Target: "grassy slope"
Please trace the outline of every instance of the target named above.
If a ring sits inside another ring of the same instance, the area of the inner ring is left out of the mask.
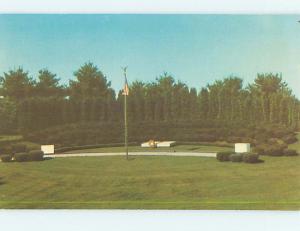
[[[129,149],[130,152],[146,152],[150,151],[151,152],[155,151],[156,152],[172,152],[176,151],[197,152],[211,152],[228,151],[233,150],[233,148],[227,147],[210,146],[202,145],[178,145],[173,147],[167,148],[143,148],[139,146],[130,146]],[[124,147],[107,147],[103,148],[99,148],[80,150],[75,150],[67,152],[65,153],[95,153],[100,152],[98,153],[109,152],[124,152]]]
[[[300,209],[300,174],[299,167],[300,157],[263,157],[265,163],[255,164],[233,163],[219,162],[212,158],[186,157],[150,157],[135,157],[128,161],[121,157],[107,157],[61,158],[38,162],[16,163],[0,163],[0,207],[5,208],[128,208],[136,209],[140,208],[151,209],[296,209]]]

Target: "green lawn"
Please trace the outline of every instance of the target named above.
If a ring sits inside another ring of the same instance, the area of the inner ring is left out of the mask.
[[[234,150],[234,148],[226,147],[213,146],[203,145],[178,145],[173,147],[167,148],[143,148],[139,146],[129,146],[129,151],[132,152],[174,152],[174,151],[178,152],[182,151],[187,152],[210,152],[229,151]],[[124,152],[124,147],[105,147],[101,148],[97,148],[80,150],[73,150],[65,153],[92,153],[119,152]]]
[[[300,210],[300,157],[263,157],[264,163],[254,164],[219,162],[212,158],[193,157],[141,156],[132,157],[128,162],[124,157],[118,156],[114,157],[87,157],[59,158],[38,162],[12,163],[0,163],[0,208],[108,208],[149,209],[267,209]]]

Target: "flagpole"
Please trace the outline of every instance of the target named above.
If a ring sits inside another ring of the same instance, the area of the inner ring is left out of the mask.
[[[124,97],[124,126],[125,130],[124,134],[125,142],[125,148],[126,158],[128,161],[128,129],[127,125],[128,127],[127,118],[127,95],[125,92]],[[126,77],[127,79],[126,75],[126,71],[127,67],[125,67],[124,69],[123,67],[124,75],[124,82],[125,80],[124,87],[127,84]]]

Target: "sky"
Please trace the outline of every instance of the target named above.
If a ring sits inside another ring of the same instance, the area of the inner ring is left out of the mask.
[[[165,72],[169,73],[175,78],[198,90],[215,80],[230,76],[236,76],[244,79],[244,85],[252,82],[258,73],[282,73],[283,78],[289,85],[296,96],[300,99],[300,22],[300,15],[178,15],[106,14],[81,14],[33,14],[24,15],[0,14],[0,75],[11,69],[15,69],[20,66],[36,79],[39,69],[47,68],[61,79],[61,83],[68,83],[69,79],[74,79],[73,73],[86,62],[93,62],[101,70],[111,83],[113,88],[117,91],[122,88],[123,80],[121,66],[128,66],[128,81],[141,80],[147,82],[152,81]]]

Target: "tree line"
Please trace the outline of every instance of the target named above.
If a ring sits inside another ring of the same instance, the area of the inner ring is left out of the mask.
[[[243,81],[240,77],[231,76],[211,83],[201,89],[191,88],[181,81],[176,81],[169,73],[164,73],[152,82],[134,81],[129,85],[128,108],[128,118],[131,124],[145,123],[150,124],[160,122],[189,125],[194,124],[207,124],[216,123],[221,126],[230,126],[236,124],[243,124],[243,126],[258,126],[262,124],[278,124],[298,130],[300,119],[300,103],[279,74],[268,73],[258,74],[253,83],[243,86]],[[74,74],[74,79],[70,80],[68,85],[62,85],[59,78],[53,73],[46,69],[40,70],[36,79],[30,77],[29,73],[20,68],[6,72],[0,77],[0,127],[0,133],[28,133],[61,125],[91,122],[104,123],[123,123],[123,98],[122,91],[116,93],[105,75],[93,63],[84,63]]]

